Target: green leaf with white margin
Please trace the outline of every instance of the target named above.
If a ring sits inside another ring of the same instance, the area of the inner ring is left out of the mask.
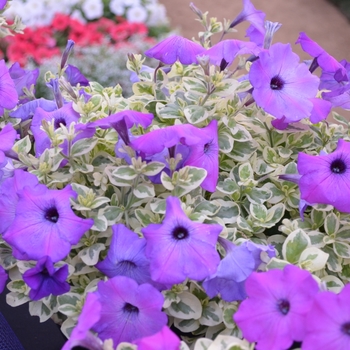
[[[103,217],[105,217],[107,221],[107,225],[110,226],[118,222],[121,218],[124,212],[123,209],[117,206],[107,206],[107,207],[102,209],[102,213]],[[100,226],[99,224],[99,229],[103,228],[104,222],[102,224],[102,221]]]
[[[254,219],[258,221],[259,222],[263,223],[266,221],[268,213],[267,208],[263,205],[259,204],[255,204],[251,203],[250,206],[250,213]]]
[[[199,96],[202,96],[207,94],[207,85],[205,81],[192,77],[184,77],[182,80],[183,86],[186,91],[188,91],[197,92]]]
[[[223,323],[225,324],[226,328],[232,329],[235,328],[235,324],[233,320],[233,316],[236,311],[237,311],[237,307],[235,307],[232,305],[224,308],[223,315]]]
[[[31,142],[28,134],[27,136],[26,136],[18,141],[14,144],[13,149],[17,154],[24,153],[26,154],[30,152],[31,148]]]
[[[196,340],[193,350],[206,350],[210,349],[211,345],[213,344],[213,340],[205,338],[200,338]]]
[[[8,292],[10,293],[6,294],[6,300],[7,304],[13,307],[19,306],[24,304],[32,300],[28,297],[29,296],[22,293],[12,292]]]
[[[328,254],[329,254],[329,257],[327,262],[327,266],[330,271],[336,272],[340,272],[342,269],[342,258],[341,258],[338,256],[337,255],[331,247],[327,246],[325,246],[322,250]]]
[[[180,197],[199,187],[207,175],[207,171],[205,169],[189,166],[180,169],[178,173],[178,180],[174,190],[173,191],[174,196]]]
[[[175,188],[174,184],[172,183],[172,179],[170,178],[168,174],[167,175],[164,171],[161,173],[161,177],[160,177],[162,185],[168,190],[171,191]]]
[[[249,159],[255,151],[256,149],[256,143],[253,139],[245,142],[235,142],[234,146],[232,150],[228,155],[235,160],[239,162],[242,162],[250,160]]]
[[[224,98],[232,95],[240,83],[237,80],[233,79],[225,79],[218,83],[215,83],[215,89],[213,94],[211,95],[214,97],[219,97]]]
[[[154,202],[150,204],[151,209],[154,213],[159,214],[165,214],[166,208],[166,200],[164,199],[157,198]]]
[[[137,174],[135,170],[132,166],[119,166],[119,167],[113,170],[111,174],[115,177],[125,180],[133,180],[135,177],[136,179]]]
[[[312,272],[318,271],[323,269],[326,265],[329,255],[321,250],[321,249],[314,247],[307,247],[301,254],[299,260],[299,264],[302,268]]]
[[[294,264],[298,262],[300,257],[302,253],[307,247],[311,246],[311,241],[307,234],[301,229],[297,229],[289,234],[284,243],[282,248],[282,252],[283,258],[289,262]]]
[[[137,345],[134,345],[126,342],[122,342],[120,343],[119,343],[115,350],[137,350]],[[108,349],[113,349],[113,343],[112,339],[108,339],[110,340],[105,340],[104,343],[103,348],[107,350]],[[107,344],[105,344],[109,341],[111,341],[110,347],[109,348]],[[161,71],[160,69],[159,71]]]
[[[79,140],[74,143],[71,149],[70,156],[72,157],[76,157],[81,156],[90,152],[96,145],[98,141],[97,139],[91,138],[85,138],[80,140]]]
[[[234,141],[241,142],[245,142],[253,139],[252,138],[252,137],[248,130],[241,125],[237,124],[234,126],[235,127],[230,129]]]
[[[97,213],[95,213],[95,215],[91,217],[94,221],[94,224],[91,228],[91,230],[100,232],[104,232],[107,228],[108,227],[108,223],[107,218],[103,215],[102,215],[100,211]]]
[[[195,105],[191,105],[184,108],[184,114],[187,120],[190,124],[197,124],[202,122],[208,118],[209,114],[206,108],[202,106]]]
[[[199,321],[201,325],[212,326],[218,325],[222,322],[223,314],[222,316],[222,311],[218,304],[214,301],[210,301],[208,304],[203,307],[202,315]]]
[[[84,263],[88,266],[92,266],[96,265],[99,259],[99,255],[101,251],[106,249],[105,245],[101,243],[96,243],[91,246],[83,249],[79,251],[78,255]]]
[[[338,278],[332,275],[328,275],[326,276],[321,278],[321,282],[323,282],[326,284],[327,290],[337,294],[343,289],[344,285],[344,283]]]
[[[267,203],[276,204],[282,201],[285,197],[285,193],[278,188],[277,188],[275,184],[271,183],[267,183],[261,188],[268,190],[272,192],[272,194],[271,198],[267,200],[269,202]]]
[[[137,185],[137,186],[133,191],[133,192],[136,197],[141,199],[146,198],[152,198],[155,196],[155,192],[153,184],[147,183],[141,183]]]
[[[249,179],[253,179],[254,178],[253,171],[251,164],[248,162],[245,163],[240,165],[238,169],[238,174],[241,181],[244,182]]]
[[[215,200],[211,201],[204,200],[198,204],[194,209],[194,212],[200,213],[207,216],[213,216],[218,212],[220,208],[220,204],[219,202]]]
[[[152,82],[137,82],[132,85],[132,88],[133,92],[136,96],[145,95],[145,94],[148,95],[153,96],[154,94],[154,83]]]
[[[268,269],[266,270],[278,269],[283,270],[285,266],[289,264],[287,261],[279,259],[272,257],[274,258],[271,258],[266,267]]]
[[[232,150],[234,145],[234,141],[232,137],[229,133],[225,132],[219,131],[218,137],[219,149],[224,153],[228,153]]]
[[[190,292],[185,291],[177,295],[180,299],[179,303],[173,302],[166,310],[168,314],[177,318],[185,320],[195,319],[199,319],[202,314],[202,305],[199,299]]]
[[[217,212],[215,216],[220,218],[221,219],[222,219],[225,224],[231,224],[236,223],[240,213],[240,209],[238,205],[234,202],[230,201],[226,201],[221,199],[216,199],[216,201],[220,206],[220,208],[218,212]]]
[[[270,173],[275,170],[274,168],[270,166],[262,159],[257,159],[255,163],[253,164],[254,166],[254,170],[257,175],[264,175]],[[267,183],[270,185],[272,185],[272,183]]]
[[[333,245],[334,252],[340,257],[343,258],[350,258],[350,245],[342,242],[334,242]]]
[[[81,308],[77,305],[81,300],[82,296],[80,295],[81,294],[68,292],[64,294],[57,297],[58,306],[58,310],[67,316],[69,316],[78,315],[81,310],[78,309]]]
[[[31,301],[29,304],[29,312],[31,316],[38,316],[40,320],[40,322],[44,322],[48,320],[53,314],[54,312],[54,310],[50,310],[42,301]]]
[[[335,238],[336,240],[349,242],[350,240],[350,226],[343,226],[340,230],[336,232]]]
[[[227,335],[219,334],[215,339],[211,346],[208,350],[214,349],[217,350],[249,350],[253,348],[250,345],[246,340],[242,340],[237,337]]]
[[[269,200],[272,196],[272,192],[266,189],[254,187],[252,189],[244,191],[246,192],[246,195],[250,202],[256,204],[262,204]]]
[[[326,213],[325,212],[314,209],[312,209],[311,214],[311,219],[313,223],[313,227],[317,227],[318,228],[322,226],[324,222],[326,215]]]
[[[159,173],[164,169],[165,165],[164,163],[158,162],[151,162],[142,168],[142,172],[144,175],[151,176],[157,175]]]
[[[154,217],[155,217],[154,213],[149,210],[143,209],[136,209],[135,211],[135,215],[138,220],[142,225],[144,227],[148,226],[149,224],[154,223]]]
[[[278,234],[274,234],[276,235],[269,236],[267,239],[267,243],[274,246],[275,250],[276,249],[280,256],[282,256],[282,247],[285,241],[286,237],[284,235]]]
[[[228,194],[232,194],[240,191],[240,186],[233,180],[229,178],[227,178],[223,180],[225,181],[219,181],[217,185],[217,190],[218,190],[223,193]]]
[[[262,226],[267,227],[272,227],[276,224],[283,218],[285,210],[285,206],[283,203],[279,203],[275,205],[268,209],[267,216],[265,223],[262,224]]]
[[[307,233],[310,238],[312,246],[318,248],[323,248],[325,245],[324,238],[326,237],[324,233],[314,230],[316,231],[308,231]]]
[[[337,216],[334,212],[332,212],[326,216],[324,223],[324,228],[326,232],[328,235],[332,235],[335,233],[339,230],[340,222],[339,218]]]
[[[176,119],[184,116],[181,108],[178,104],[174,103],[170,103],[164,106],[162,103],[157,103],[156,106],[156,111],[160,118],[165,119]]]
[[[200,324],[199,320],[191,319],[185,319],[175,318],[174,323],[175,327],[181,331],[185,333],[189,333],[194,331],[200,328]]]

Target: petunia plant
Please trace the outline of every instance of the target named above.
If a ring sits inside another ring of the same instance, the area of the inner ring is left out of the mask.
[[[350,313],[346,303],[350,273],[349,121],[330,109],[350,106],[349,63],[335,59],[303,32],[295,39],[313,59],[303,63],[288,44],[273,43],[273,35],[282,25],[265,20],[265,14],[255,8],[249,0],[243,0],[243,10],[232,20],[220,22],[190,4],[205,28],[194,41],[178,36],[168,37],[141,55],[129,52],[127,66],[133,82],[133,95],[126,98],[120,85],[105,87],[84,77],[78,67],[70,64],[74,42],[69,41],[59,64],[44,75],[52,99],[35,98],[36,73],[0,62],[0,69],[7,89],[0,89],[0,107],[3,111],[0,123],[0,288],[7,284],[7,302],[13,306],[28,303],[30,313],[44,321],[53,318],[68,339],[64,350],[81,346],[90,349],[250,349],[326,348],[343,349],[349,347]],[[227,39],[244,20],[249,22],[246,41]],[[153,60],[153,68],[144,65],[146,57]]]

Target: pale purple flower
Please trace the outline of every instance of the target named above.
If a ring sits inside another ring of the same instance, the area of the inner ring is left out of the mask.
[[[145,52],[145,55],[151,58],[154,58],[166,64],[174,64],[177,60],[184,65],[188,65],[193,63],[197,63],[197,59],[196,56],[202,54],[206,49],[194,42],[180,36],[175,35],[167,38],[162,41],[150,49]]]
[[[13,177],[8,178],[1,184],[0,189],[0,234],[4,234],[15,218],[15,214],[18,200],[18,192],[26,186],[33,188],[38,184],[38,180],[36,176],[21,169],[16,169],[14,172]]]
[[[78,68],[72,65],[68,64],[66,70],[65,68],[65,72],[68,82],[73,86],[77,86],[78,84],[81,86],[88,86],[89,84],[89,82],[87,78],[82,74]]]
[[[303,32],[301,32],[297,41],[296,40],[296,44],[300,44],[303,50],[311,56],[315,58],[315,62],[312,66],[312,69],[316,69],[318,65],[325,72],[329,72],[333,73],[334,78],[338,81],[348,81],[347,73],[345,68],[333,57],[327,53],[324,49],[311,39]]]
[[[103,350],[103,344],[101,340],[97,337],[92,334],[89,330],[99,321],[101,312],[101,304],[98,295],[92,293],[88,293],[86,297],[84,305],[82,310],[79,316],[77,325],[73,330],[71,335],[69,339],[65,344],[62,350],[71,350],[75,349],[80,346],[87,349],[92,350]]]
[[[0,265],[0,293],[2,293],[5,288],[7,280],[8,280],[8,276],[7,273],[4,268]]]
[[[317,294],[311,309],[306,318],[306,334],[302,344],[302,350],[327,349],[350,349],[350,286],[348,283],[339,294],[336,294],[328,291]]]
[[[347,84],[347,85],[336,88],[329,92],[323,92],[321,97],[325,100],[329,101],[332,105],[334,107],[340,107],[344,109],[350,109],[350,83]]]
[[[200,141],[190,147],[190,151],[189,156],[185,160],[183,166],[192,166],[202,168],[207,171],[207,175],[201,184],[202,188],[210,192],[215,192],[216,187],[219,175],[219,155],[218,132],[218,124],[216,120],[212,120],[206,127],[199,129],[200,128],[195,129],[196,135],[200,137]]]
[[[295,122],[310,116],[313,106],[311,99],[315,97],[318,90],[319,81],[318,77],[312,75],[308,70],[307,65],[299,63],[299,58],[292,50],[290,44],[282,44],[278,43],[271,46],[269,50],[262,51],[259,56],[259,59],[252,64],[249,75],[250,81],[253,87],[253,96],[257,104],[267,112],[279,119],[285,117],[287,122]]]
[[[248,42],[237,40],[229,39],[231,40],[224,40],[219,42],[213,46],[204,53],[205,55],[209,56],[211,63],[215,65],[220,66],[221,70],[225,69],[227,66],[231,65],[235,58],[239,55],[248,54],[252,54],[257,55],[261,50],[256,44],[252,42]]]
[[[21,68],[18,62],[16,62],[9,68],[9,73],[14,82],[17,93],[21,104],[31,101],[24,92],[22,88],[26,88],[29,90],[31,86],[36,84],[39,73],[39,68],[31,70],[26,70]]]
[[[21,254],[20,259],[24,253],[28,260],[38,260],[48,255],[54,263],[66,257],[70,250],[72,245],[77,244],[84,233],[93,226],[93,219],[83,219],[75,215],[71,208],[70,202],[70,198],[74,198],[78,195],[72,190],[70,184],[61,190],[49,190],[43,185],[37,185],[34,188],[27,186],[18,192],[18,201],[14,219],[10,226],[3,235],[3,239],[12,246]]]
[[[66,66],[69,56],[71,53],[74,47],[75,42],[74,41],[69,39],[67,42],[66,46],[63,52],[61,59],[60,68],[62,69]]]
[[[4,9],[5,5],[6,7],[7,1],[7,0],[0,0],[0,10]]]
[[[293,265],[288,265],[282,270],[276,269],[261,273],[253,272],[246,281],[245,286],[248,298],[241,303],[237,311],[234,315],[234,320],[243,333],[243,337],[250,342],[257,342],[256,350],[276,350],[287,349],[292,345],[293,341],[302,341],[306,334],[306,316],[312,306],[313,300],[319,289],[317,283],[309,272],[301,269]]]
[[[15,84],[13,80],[10,75],[9,71],[6,65],[4,60],[0,60],[0,106],[1,108],[5,108],[10,110],[12,109],[17,105],[18,101],[18,94],[16,90]]]
[[[97,291],[93,293],[98,296],[101,307],[100,319],[92,328],[102,340],[113,339],[114,344],[118,344],[123,341],[130,342],[143,337],[150,336],[160,331],[167,323],[167,315],[161,311],[163,304],[164,298],[160,292],[152,286],[148,284],[144,284],[138,285],[136,281],[124,276],[116,276],[105,282],[99,281]]]
[[[153,280],[170,286],[177,283],[182,283],[187,277],[198,281],[204,279],[215,272],[220,261],[220,257],[216,249],[216,243],[219,235],[222,230],[221,226],[217,224],[204,224],[191,221],[182,210],[180,200],[176,197],[169,196],[166,200],[166,214],[161,224],[151,224],[141,230],[147,240],[146,251],[146,255],[150,261],[151,276]]]
[[[139,339],[133,342],[137,347],[138,350],[180,350],[180,340],[177,335],[176,335],[166,326],[164,326],[161,331],[153,335]]]
[[[272,246],[262,246],[249,241],[245,242],[238,246],[235,245],[229,241],[219,237],[219,242],[224,248],[226,253],[225,257],[221,260],[217,270],[214,274],[205,279],[203,283],[203,287],[210,298],[212,298],[218,294],[220,294],[221,298],[226,301],[229,302],[245,299],[247,295],[244,286],[246,280],[250,275],[254,271],[258,268],[262,261],[261,260],[260,255],[264,250],[271,257],[275,256],[275,252]]]
[[[110,278],[120,275],[134,279],[138,284],[147,283],[153,283],[150,276],[149,261],[145,255],[146,240],[140,237],[122,224],[112,225],[113,235],[106,258],[102,261],[96,264],[96,268]]]
[[[53,263],[50,257],[46,256],[37,261],[36,266],[26,271],[23,275],[23,280],[31,289],[29,293],[29,297],[33,300],[39,300],[52,294],[57,296],[66,293],[70,290],[70,286],[66,280],[68,276],[68,265],[61,266],[60,268],[55,268]]]
[[[334,152],[327,154],[316,156],[300,153],[298,156],[298,171],[301,176],[299,183],[301,198],[307,202],[313,204],[328,204],[333,206],[340,211],[350,213],[350,143],[340,139]]]
[[[57,109],[57,105],[54,101],[43,99],[45,98],[41,98],[31,101],[27,102],[19,106],[16,110],[13,111],[8,115],[12,118],[18,118],[22,120],[23,121],[27,120],[33,117],[37,108],[39,107],[43,109],[44,111],[49,112],[53,111]]]

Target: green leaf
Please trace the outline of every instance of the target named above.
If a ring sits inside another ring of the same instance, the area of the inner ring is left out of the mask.
[[[279,259],[272,257],[274,258],[271,258],[266,267],[268,269],[266,270],[280,269],[280,270],[284,269],[285,266],[288,265],[288,262],[284,260]]]
[[[342,242],[334,242],[333,245],[334,252],[340,257],[349,259],[350,257],[350,245]]]
[[[70,156],[72,157],[76,157],[81,156],[90,152],[96,145],[98,141],[97,139],[91,138],[85,138],[77,141],[72,145]]]
[[[258,204],[262,204],[267,201],[272,197],[272,192],[268,190],[264,190],[263,188],[259,188],[255,187],[250,190],[246,191],[246,195],[250,202],[253,203]]]
[[[137,82],[132,85],[132,87],[133,93],[136,95],[149,95],[153,96],[154,94],[154,83],[152,82]]]
[[[329,255],[318,248],[314,247],[308,247],[302,252],[300,256],[299,261],[300,266],[304,269],[306,269],[311,272],[322,270],[326,265]]]
[[[251,140],[249,141],[243,142],[239,142],[235,143],[231,153],[228,155],[231,157],[235,160],[241,162],[248,161],[249,159],[255,151],[256,149],[255,141]]]
[[[156,106],[156,111],[160,118],[165,119],[176,119],[182,117],[184,115],[181,107],[177,104],[176,103],[164,105],[160,103],[157,103]]]
[[[179,303],[173,302],[170,307],[166,311],[172,316],[182,319],[186,320],[195,319],[200,319],[202,312],[202,305],[198,298],[191,293],[186,291],[178,294],[180,301]]]
[[[161,173],[161,177],[160,177],[162,185],[168,190],[171,191],[175,188],[174,184],[172,183],[172,179],[170,178],[168,174],[167,175],[164,171]]]
[[[91,246],[83,249],[79,251],[78,255],[85,264],[89,266],[92,266],[96,265],[99,259],[99,254],[101,251],[106,249],[105,245],[101,243],[96,243]]]
[[[336,233],[339,229],[340,224],[339,219],[336,214],[332,212],[333,213],[328,214],[325,219],[324,226],[325,230],[328,235],[332,235]]]
[[[207,93],[207,83],[202,80],[196,78],[190,77],[184,77],[182,80],[184,89],[187,91],[197,92],[199,96],[208,94]]]
[[[185,166],[187,167],[181,168],[178,172],[178,178],[177,183],[173,191],[173,195],[180,197],[199,187],[207,175],[206,169],[189,166]],[[176,171],[174,174],[175,175]]]
[[[190,124],[195,124],[200,123],[207,119],[209,115],[208,112],[205,107],[196,105],[191,105],[184,108],[184,114],[187,120]]]
[[[208,201],[204,200],[194,208],[194,212],[197,212],[203,214],[207,216],[213,216],[219,211],[220,207],[220,206],[219,202],[215,201]]]
[[[217,185],[217,189],[221,192],[227,194],[232,194],[240,191],[240,186],[233,180],[229,178],[227,178],[223,180],[225,181],[219,181]]]
[[[348,242],[350,239],[350,226],[343,226],[338,232],[337,230],[336,236],[335,234],[336,239],[341,241],[343,240]]]
[[[137,185],[137,186],[133,191],[133,192],[136,197],[141,199],[146,198],[151,198],[155,196],[155,192],[153,184],[145,183],[141,183]]]
[[[132,166],[120,166],[112,171],[112,176],[125,180],[133,180],[135,177],[136,179],[137,174],[135,170]]]
[[[268,214],[266,207],[263,205],[250,203],[250,212],[254,219],[255,219],[260,222],[265,222],[267,218],[267,212]]]
[[[29,136],[28,134],[27,136],[26,136],[18,141],[14,144],[13,149],[17,154],[24,153],[26,154],[30,152],[32,146],[31,143]]]
[[[241,164],[238,169],[238,174],[241,181],[244,182],[249,179],[253,179],[253,170],[251,164],[247,162],[248,163]]]
[[[165,165],[164,163],[154,161],[149,163],[144,167],[142,168],[142,172],[144,175],[151,176],[157,175],[159,173],[164,169]]]
[[[92,217],[93,221],[94,219],[94,224],[91,228],[91,230],[96,231],[103,232],[107,229],[108,225],[108,223],[106,217],[102,215],[99,214],[101,213],[99,213]]]
[[[223,316],[223,321],[226,327],[230,329],[233,329],[235,326],[235,324],[233,320],[233,316],[236,311],[238,311],[234,308],[232,307],[228,307],[224,309]]]
[[[229,153],[233,149],[234,141],[231,135],[225,132],[219,132],[218,136],[219,148],[223,153]]]
[[[200,319],[199,320],[200,324],[208,326],[214,326],[220,324],[222,321],[222,311],[221,309],[215,301],[210,301],[207,305],[203,307],[202,315]]]
[[[141,223],[143,227],[145,227],[152,223],[153,223],[154,215],[151,211],[144,209],[136,209],[135,211],[135,215],[140,223]]]
[[[343,259],[338,256],[337,255],[331,247],[327,246],[321,249],[328,254],[329,254],[329,257],[327,262],[327,266],[330,271],[336,272],[340,272],[342,270],[342,266],[341,264],[342,260]]]
[[[227,201],[220,199],[216,199],[217,203],[221,206],[220,207],[219,211],[216,213],[216,217],[218,217],[223,220],[224,224],[231,224],[236,223],[240,213],[240,209],[238,205],[235,203],[231,201]]]
[[[336,277],[331,275],[324,276],[326,277],[321,278],[321,282],[325,282],[328,290],[332,292],[337,294],[343,289],[344,285],[344,284],[340,279]]]
[[[289,262],[294,264],[298,262],[302,252],[309,246],[311,245],[310,239],[306,233],[302,229],[297,229],[289,234],[284,243],[282,249],[282,253],[284,258]]]

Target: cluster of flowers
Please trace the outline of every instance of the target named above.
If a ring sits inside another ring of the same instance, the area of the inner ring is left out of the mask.
[[[28,302],[31,314],[39,316],[42,322],[53,316],[69,339],[64,350],[81,346],[91,349],[154,349],[156,344],[162,349],[188,348],[173,332],[185,334],[182,339],[189,344],[197,337],[233,336],[257,343],[257,349],[284,350],[297,340],[306,349],[331,347],[338,350],[349,347],[350,310],[347,306],[350,252],[349,217],[349,122],[335,115],[340,124],[323,123],[333,106],[345,106],[349,99],[349,70],[347,64],[338,62],[304,34],[297,39],[314,59],[310,65],[301,62],[288,44],[272,44],[273,33],[281,26],[264,20],[265,15],[254,8],[249,0],[243,0],[244,8],[235,20],[222,24],[211,18],[209,25],[205,14],[192,5],[207,31],[201,33],[201,45],[179,36],[171,36],[145,52],[146,56],[160,61],[157,68],[146,67],[141,55],[129,55],[127,66],[134,74],[133,95],[125,99],[119,86],[106,88],[87,80],[76,67],[67,63],[74,44],[69,41],[62,55],[57,74],[46,73],[47,85],[55,99],[36,98],[34,88],[39,72],[22,69],[17,62],[9,68],[0,60],[0,107],[2,111],[0,139],[0,286],[4,287],[10,269],[7,302],[14,306]],[[223,36],[246,19],[250,24],[247,33],[251,41],[223,40],[210,48],[211,35],[221,31]],[[244,340],[221,341],[243,350],[254,347]],[[311,73],[318,65],[322,70],[321,79]],[[328,92],[319,93],[326,80]],[[237,57],[239,64],[231,71]]]
[[[143,23],[150,27],[168,26],[168,21],[166,15],[165,7],[156,0],[113,0],[109,1],[95,0],[64,0],[60,1],[50,0],[12,0],[12,5],[5,13],[8,18],[14,18],[15,15],[21,17],[25,25],[30,27],[43,26],[49,25],[57,13],[65,13],[82,22],[90,21],[98,19],[102,17],[113,19],[113,16],[122,16],[128,21],[132,22]]]
[[[144,42],[154,43],[153,39],[147,37],[148,29],[143,23],[131,23],[122,19],[118,22],[105,18],[101,18],[97,21],[85,24],[65,14],[56,14],[52,21],[49,25],[35,28],[26,27],[22,35],[17,35],[8,39],[6,38],[2,44],[4,48],[3,55],[11,62],[18,62],[24,67],[30,60],[38,65],[42,64],[45,60],[54,56],[61,55],[61,48],[64,48],[68,39],[74,40],[77,45],[81,48],[89,46],[100,45],[113,46],[117,51],[120,47],[131,45],[128,41],[138,35]]]

